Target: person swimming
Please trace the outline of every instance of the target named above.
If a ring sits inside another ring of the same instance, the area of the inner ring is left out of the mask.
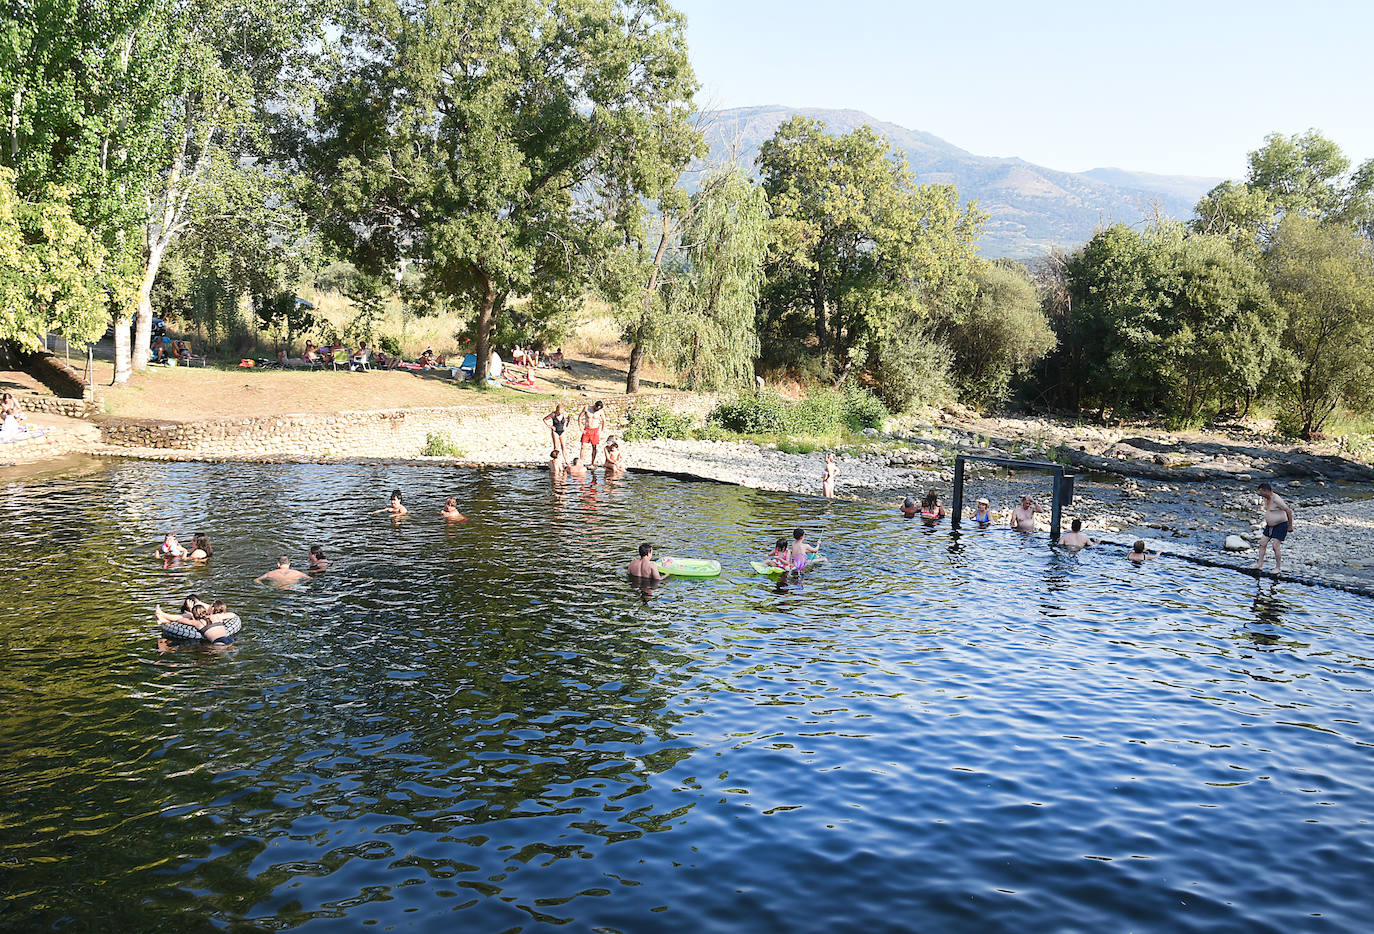
[[[288,588],[310,579],[309,575],[303,572],[292,569],[289,557],[283,555],[278,559],[276,567],[255,578],[255,583],[265,583],[282,588]]]
[[[391,494],[389,504],[386,508],[379,510],[375,510],[372,514],[383,513],[388,513],[395,517],[400,517],[408,514],[408,509],[404,506],[402,492],[398,489],[394,489]]]
[[[627,568],[627,572],[630,576],[645,580],[655,581],[663,579],[664,575],[659,570],[653,559],[653,547],[648,543],[642,543],[638,549],[638,558],[631,562]]]
[[[154,608],[155,618],[160,625],[171,622],[177,622],[189,625],[198,630],[204,640],[214,645],[232,645],[236,639],[229,633],[223,624],[235,614],[230,614],[224,601],[218,600],[211,605],[199,600],[193,593],[184,601],[182,615],[174,616],[163,611],[159,605]]]
[[[312,545],[309,549],[307,557],[309,572],[320,572],[324,571],[328,568],[329,562],[322,547],[318,545]]]
[[[156,557],[167,559],[188,558],[188,552],[173,533],[167,533],[163,541],[156,551]]]
[[[1135,563],[1140,564],[1153,559],[1155,556],[1148,554],[1146,550],[1146,544],[1144,540],[1137,540],[1133,545],[1132,550],[1127,556],[1129,560]]]
[[[464,516],[458,509],[456,498],[452,497],[448,497],[445,502],[445,505],[439,516],[450,521],[465,521],[467,517]]]
[[[192,549],[189,556],[192,560],[203,561],[209,559],[213,554],[213,549],[207,535],[201,532],[196,532],[193,536],[193,542]]]
[[[920,509],[919,505],[913,497],[907,496],[902,504],[899,508],[899,510],[905,518],[913,518],[919,513]]]
[[[1071,531],[1063,534],[1058,543],[1059,545],[1076,551],[1094,544],[1091,538],[1082,531],[1082,519],[1074,518],[1071,524]]]

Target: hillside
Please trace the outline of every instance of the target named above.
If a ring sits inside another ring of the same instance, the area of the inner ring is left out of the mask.
[[[1168,216],[1187,220],[1196,201],[1221,180],[1201,177],[1156,175],[1113,168],[1100,168],[1081,173],[1062,172],[1017,159],[978,156],[933,135],[881,121],[859,111],[761,106],[720,110],[707,135],[713,162],[734,157],[751,166],[761,144],[790,116],[797,113],[824,121],[833,133],[843,134],[867,123],[906,153],[918,182],[956,185],[963,200],[973,199],[990,215],[980,247],[985,256],[1026,258],[1043,253],[1051,246],[1073,247],[1089,238],[1096,227],[1117,222],[1137,223],[1157,205]]]

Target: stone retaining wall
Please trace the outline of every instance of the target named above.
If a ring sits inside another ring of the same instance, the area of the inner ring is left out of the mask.
[[[456,406],[319,414],[296,414],[187,422],[118,422],[102,426],[102,443],[113,448],[192,451],[207,456],[257,456],[286,455],[310,457],[378,456],[405,457],[418,455],[433,433],[463,452],[474,453],[513,443],[534,451],[547,447],[548,429],[540,420],[554,407],[549,400],[524,404]],[[714,400],[685,396],[656,397],[677,410],[704,415]],[[623,413],[632,399],[622,396],[605,398],[609,427],[623,423]]]
[[[21,409],[26,412],[51,414],[80,419],[90,419],[100,413],[100,405],[81,399],[60,398],[17,392],[15,395]]]
[[[23,367],[25,371],[49,388],[57,396],[65,399],[80,400],[88,397],[88,385],[80,374],[61,358],[45,350],[23,354]]]

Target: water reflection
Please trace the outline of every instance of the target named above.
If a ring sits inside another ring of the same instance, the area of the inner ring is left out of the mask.
[[[8,921],[21,929],[395,927],[531,930],[547,922],[581,930],[871,930],[935,928],[1306,927],[1317,912],[1336,928],[1357,925],[1373,865],[1367,756],[1374,732],[1359,711],[1374,686],[1369,601],[1194,568],[1133,568],[1102,554],[1061,555],[1037,538],[899,524],[886,509],[643,477],[585,483],[518,471],[455,472],[450,468],[118,464],[74,475],[7,483],[0,492],[0,555],[20,586],[0,590],[0,688],[8,700],[0,741],[13,754],[0,772]],[[193,590],[224,597],[249,623],[233,652],[158,651],[147,611]],[[623,571],[644,540],[723,561],[720,579],[640,586]],[[811,529],[830,561],[813,572],[770,580],[747,566],[760,549],[797,525]],[[217,545],[209,566],[162,569],[148,557],[147,542],[168,527],[207,529]],[[275,593],[250,582],[279,553],[302,555],[314,543],[331,555],[331,570],[295,592]],[[368,514],[379,493],[401,486],[413,513],[404,523]],[[444,524],[436,510],[452,494],[471,521]],[[35,605],[61,613],[61,626],[33,627]]]

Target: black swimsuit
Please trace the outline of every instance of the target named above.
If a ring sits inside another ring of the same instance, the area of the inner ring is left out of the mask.
[[[552,428],[554,432],[559,435],[563,434],[566,426],[569,420],[568,417],[561,417],[554,415],[551,419]]]

